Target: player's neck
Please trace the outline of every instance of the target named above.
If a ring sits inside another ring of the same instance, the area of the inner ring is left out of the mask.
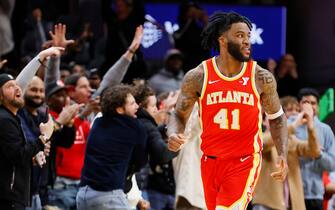
[[[241,62],[237,60],[230,55],[226,53],[227,54],[221,54],[216,57],[216,63],[218,68],[222,74],[228,77],[232,77],[238,74],[242,70],[243,62]]]

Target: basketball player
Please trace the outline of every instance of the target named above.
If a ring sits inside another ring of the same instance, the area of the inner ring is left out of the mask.
[[[262,145],[261,122],[262,117],[261,110],[261,104],[270,121],[271,133],[279,156],[278,161],[278,169],[270,175],[275,179],[283,182],[288,172],[287,161],[287,141],[288,137],[286,119],[280,104],[276,88],[276,81],[271,73],[257,65],[255,61],[251,60],[251,48],[250,37],[251,23],[247,18],[236,13],[224,13],[220,12],[213,15],[203,33],[203,45],[207,48],[213,48],[219,51],[219,55],[205,61],[200,65],[186,74],[183,81],[181,92],[177,102],[175,111],[172,115],[168,126],[169,148],[173,151],[177,151],[185,142],[184,129],[195,102],[199,103],[199,114],[203,131],[201,136],[202,140],[201,148],[204,154],[201,161],[201,170],[206,203],[208,210],[221,209],[246,209],[247,205],[251,199],[260,169]]]

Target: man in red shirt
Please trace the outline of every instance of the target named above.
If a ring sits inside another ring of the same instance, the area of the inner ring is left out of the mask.
[[[201,169],[206,203],[208,210],[219,209],[245,209],[252,198],[253,192],[260,170],[262,143],[261,119],[262,121],[261,106],[265,111],[270,121],[271,133],[279,155],[278,162],[278,170],[270,175],[277,180],[284,181],[287,174],[287,142],[288,136],[285,116],[281,107],[276,88],[276,81],[271,73],[257,65],[255,61],[251,60],[251,53],[250,32],[252,27],[251,23],[247,18],[236,13],[224,13],[220,12],[213,15],[203,32],[203,45],[207,48],[212,48],[219,51],[219,55],[205,61],[200,65],[186,74],[182,86],[181,93],[178,99],[175,111],[172,115],[168,126],[169,148],[174,151],[178,151],[185,142],[184,129],[195,102],[198,101],[199,107],[199,116],[203,131],[201,136],[202,140],[201,148],[204,154],[201,161]]]

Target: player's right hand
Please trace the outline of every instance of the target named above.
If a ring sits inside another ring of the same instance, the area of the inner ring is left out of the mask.
[[[176,152],[181,149],[182,145],[186,143],[186,139],[184,134],[178,134],[174,133],[169,136],[168,143],[168,149],[172,151]]]

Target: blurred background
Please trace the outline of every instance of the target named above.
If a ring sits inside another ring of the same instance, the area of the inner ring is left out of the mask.
[[[200,33],[212,13],[217,10],[226,11],[235,11],[248,17],[253,24],[251,39],[253,46],[253,58],[258,61],[260,65],[272,71],[278,80],[278,90],[281,96],[288,95],[295,95],[298,89],[302,87],[312,87],[317,89],[325,98],[321,107],[325,114],[326,118],[333,122],[334,116],[329,116],[334,106],[333,91],[335,80],[335,15],[334,11],[335,1],[327,0],[321,1],[311,0],[307,1],[299,0],[253,0],[223,1],[216,0],[198,1],[192,1],[114,0],[30,0],[24,1],[0,0],[0,58],[8,60],[5,67],[6,71],[16,73],[41,49],[42,43],[49,39],[49,32],[57,22],[67,24],[67,39],[73,39],[77,42],[62,59],[62,68],[72,68],[77,64],[83,66],[86,70],[97,69],[101,77],[107,70],[122,54],[131,41],[136,25],[144,24],[144,35],[141,48],[123,82],[129,82],[138,77],[148,79],[163,66],[169,49],[176,48],[183,54],[183,71],[185,72],[199,64],[203,60],[215,54],[215,52],[207,52],[201,49],[200,42]]]

